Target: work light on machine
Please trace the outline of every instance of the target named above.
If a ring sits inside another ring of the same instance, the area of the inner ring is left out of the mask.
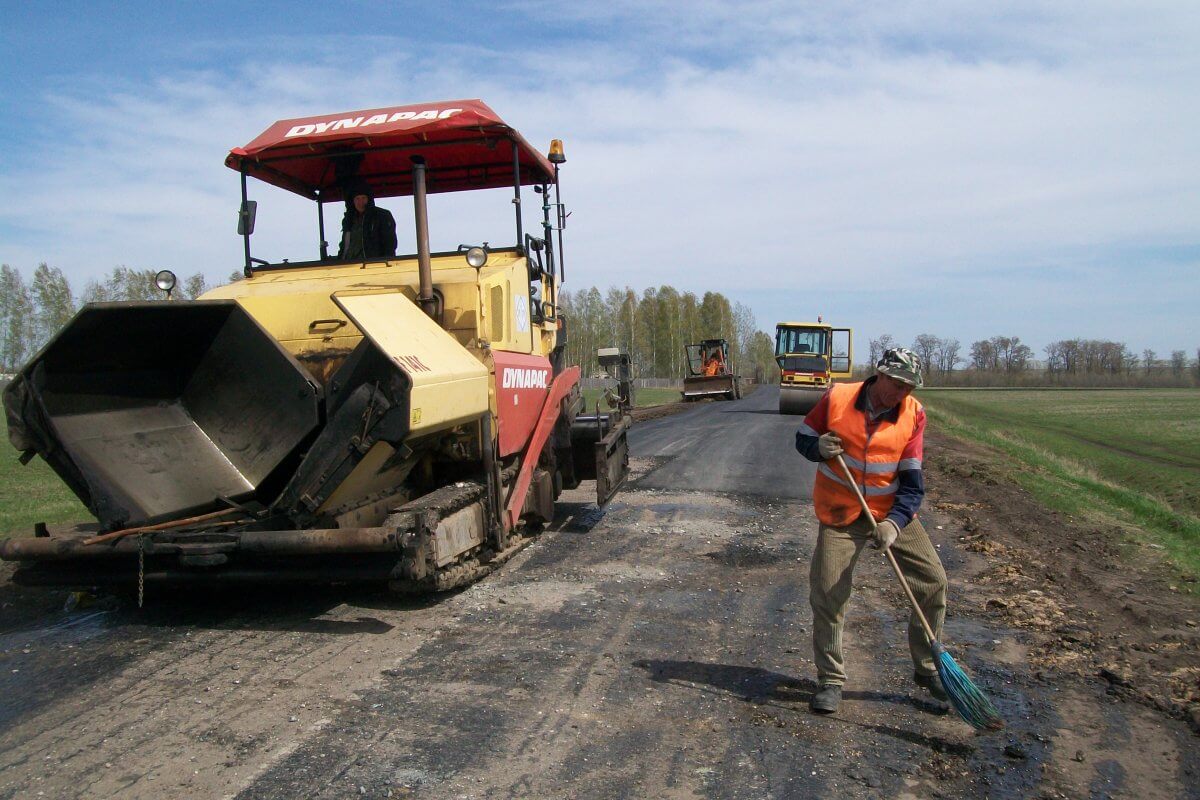
[[[159,270],[155,277],[155,284],[157,288],[165,293],[169,299],[171,294],[177,283],[176,275],[171,270]]]
[[[488,259],[487,251],[482,247],[478,246],[474,246],[467,249],[465,258],[468,264],[475,269],[480,269],[485,265]]]

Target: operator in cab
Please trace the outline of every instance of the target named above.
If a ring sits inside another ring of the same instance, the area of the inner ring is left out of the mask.
[[[703,371],[705,376],[715,376],[721,373],[722,362],[720,349],[710,353],[705,362]]]
[[[365,183],[355,183],[346,189],[346,209],[342,223],[342,235],[338,255],[339,260],[360,260],[395,257],[397,242],[395,219],[388,210],[376,206],[370,188]]]
[[[941,561],[917,515],[925,493],[922,467],[925,414],[922,404],[910,394],[923,384],[920,360],[909,349],[888,349],[876,366],[875,374],[863,382],[834,384],[805,418],[796,435],[796,448],[805,458],[818,463],[812,502],[820,524],[810,569],[810,601],[813,612],[813,650],[819,685],[809,704],[814,712],[829,714],[836,712],[847,677],[842,649],[843,621],[852,590],[853,570],[865,546],[890,548],[936,636],[940,638],[946,611],[947,580]],[[908,624],[908,643],[914,667],[914,682],[941,703],[949,699],[937,673],[933,652],[915,611]],[[836,458],[841,455],[864,496],[875,522],[865,517],[854,487],[848,484]]]

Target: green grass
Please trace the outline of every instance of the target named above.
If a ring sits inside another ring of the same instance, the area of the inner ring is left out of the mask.
[[[5,442],[0,445],[0,539],[12,535],[26,535],[36,522],[59,523],[92,520],[91,515],[59,478],[41,459],[36,457],[25,467],[18,463],[18,452]],[[636,390],[636,403],[639,407],[678,402],[680,398],[679,390],[646,388]],[[593,409],[601,394],[600,390],[583,390],[588,409]]]
[[[644,407],[679,402],[681,398],[680,389],[650,388],[636,388],[634,394],[636,407]],[[586,407],[589,411],[594,410],[596,403],[602,396],[602,389],[582,389]],[[606,408],[602,405],[602,412]]]
[[[991,446],[1011,458],[1010,476],[1046,506],[1120,528],[1135,528],[1146,540],[1163,547],[1170,559],[1191,574],[1200,574],[1200,392],[1186,389],[1104,390],[927,390],[920,393],[932,421],[944,432]]]
[[[36,457],[24,467],[17,460],[18,452],[6,443],[0,444],[0,539],[12,535],[27,535],[35,522],[59,523],[92,520],[89,512],[44,461]]]

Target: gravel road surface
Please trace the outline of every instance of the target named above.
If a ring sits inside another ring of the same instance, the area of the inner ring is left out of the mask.
[[[583,492],[567,493],[561,519],[496,574],[461,592],[416,601],[338,590],[227,594],[151,592],[144,612],[110,603],[63,612],[64,593],[16,588],[0,573],[0,798],[50,797],[429,798],[651,798],[1198,797],[1199,741],[1185,723],[1083,677],[1057,680],[1031,663],[1033,634],[985,614],[987,596],[976,580],[989,566],[987,556],[963,546],[952,515],[931,505],[924,517],[952,577],[946,640],[1010,721],[1005,732],[981,737],[914,688],[904,638],[904,602],[881,558],[863,558],[846,633],[851,678],[840,714],[817,718],[806,709],[812,683],[807,575],[815,528],[809,500],[813,470],[790,445],[798,418],[777,415],[775,390],[763,389],[738,402],[710,402],[636,426],[631,436],[636,476],[607,509],[598,511]]]

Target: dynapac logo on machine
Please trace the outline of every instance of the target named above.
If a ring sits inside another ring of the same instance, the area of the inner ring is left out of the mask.
[[[376,114],[369,117],[363,116],[296,125],[285,134],[285,138],[305,136],[339,130],[363,128],[406,120],[425,120],[446,119],[464,110],[460,108],[435,109],[417,111],[411,110],[397,112],[390,114]]]
[[[534,388],[543,389],[547,388],[549,380],[549,369],[504,368],[502,374],[502,388],[508,389],[515,388]]]

